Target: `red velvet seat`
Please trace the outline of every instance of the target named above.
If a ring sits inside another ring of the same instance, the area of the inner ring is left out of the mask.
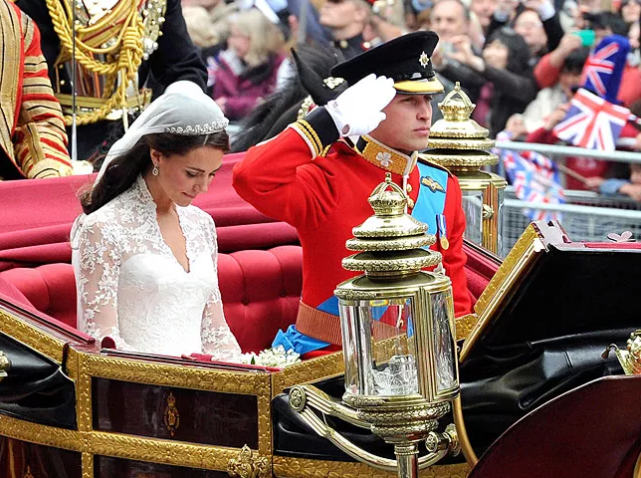
[[[226,317],[232,331],[237,338],[244,352],[253,351],[257,352],[269,347],[278,330],[284,330],[295,322],[302,286],[302,248],[298,246],[281,246],[266,250],[246,250],[225,254],[219,254],[219,282]],[[36,309],[71,326],[76,328],[76,294],[74,274],[71,264],[55,263],[32,268],[16,268],[0,272],[0,278],[16,287]],[[475,301],[494,271],[492,264],[481,267],[483,258],[470,255],[470,262],[475,266],[473,270],[468,269],[468,284]]]
[[[249,250],[226,254],[220,254],[218,267],[220,288],[226,317],[232,331],[237,338],[244,352],[261,350],[269,347],[278,330],[285,329],[295,322],[302,285],[302,251],[300,246],[282,246],[267,250]],[[72,265],[58,263],[32,268],[18,268],[0,272],[0,279],[16,289],[38,310],[73,327],[76,327],[76,297],[75,280]]]
[[[48,264],[35,268],[20,268],[3,271],[0,276],[19,290],[37,310],[57,319],[72,327],[76,328],[76,295],[75,280],[72,266],[68,264],[57,263]]]

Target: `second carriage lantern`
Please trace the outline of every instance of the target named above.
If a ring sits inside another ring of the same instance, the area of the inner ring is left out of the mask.
[[[507,183],[504,178],[494,173],[483,171],[481,168],[497,164],[499,158],[489,151],[496,142],[488,138],[489,132],[470,117],[475,107],[458,83],[438,106],[444,117],[432,126],[428,145],[429,149],[423,156],[449,169],[458,178],[463,197],[462,205],[466,218],[466,229],[464,235],[468,239],[503,257],[507,251],[503,251],[502,238],[502,212],[505,190]]]
[[[290,404],[313,429],[359,460],[381,469],[396,469],[400,478],[415,478],[419,469],[431,465],[450,452],[458,453],[458,438],[454,425],[449,425],[443,433],[438,433],[438,420],[450,411],[450,402],[459,395],[459,386],[451,280],[443,274],[421,271],[424,267],[437,266],[441,261],[440,253],[428,250],[436,237],[426,233],[427,226],[405,213],[406,197],[388,174],[385,182],[376,188],[368,200],[376,213],[352,231],[356,237],[346,242],[347,249],[360,252],[343,260],[344,269],[366,272],[338,285],[335,291],[339,304],[345,366],[345,392],[340,402],[309,386],[295,387],[290,393]],[[397,460],[383,459],[360,449],[330,428],[311,411],[310,407],[366,428],[393,445]],[[420,441],[425,441],[429,454],[418,459]]]

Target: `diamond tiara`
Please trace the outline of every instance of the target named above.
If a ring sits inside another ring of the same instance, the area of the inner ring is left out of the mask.
[[[201,135],[210,134],[222,131],[228,126],[229,120],[225,118],[225,119],[215,121],[201,125],[197,125],[193,126],[189,125],[185,127],[180,126],[174,127],[169,127],[165,128],[165,132],[168,133],[186,135]]]

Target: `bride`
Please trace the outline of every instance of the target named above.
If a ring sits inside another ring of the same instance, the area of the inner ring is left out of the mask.
[[[77,283],[79,328],[100,341],[106,337],[112,338],[118,349],[174,355],[197,353],[212,354],[213,360],[238,361],[241,349],[225,321],[217,277],[217,246],[214,222],[208,214],[191,204],[198,195],[207,191],[229,147],[229,138],[226,129],[228,122],[219,107],[193,83],[181,81],[173,84],[139,116],[127,132],[109,151],[93,189],[80,197],[84,213],[77,220],[72,232],[74,269]]]

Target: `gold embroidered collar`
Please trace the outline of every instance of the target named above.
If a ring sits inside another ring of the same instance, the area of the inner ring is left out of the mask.
[[[417,162],[418,156],[418,152],[414,152],[409,156],[385,145],[369,136],[360,136],[353,148],[365,159],[369,162],[384,170],[404,176],[408,175],[414,168]]]

